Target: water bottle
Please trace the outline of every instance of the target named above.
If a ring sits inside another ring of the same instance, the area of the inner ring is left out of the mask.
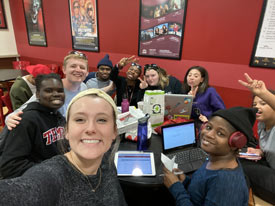
[[[138,151],[142,151],[147,150],[147,141],[148,137],[147,136],[148,132],[147,123],[148,125],[148,120],[150,117],[149,113],[148,115],[147,113],[145,116],[139,119],[138,120],[138,125],[137,142],[137,149]]]
[[[130,111],[129,110],[129,102],[127,98],[124,98],[121,104],[121,107],[122,113]]]

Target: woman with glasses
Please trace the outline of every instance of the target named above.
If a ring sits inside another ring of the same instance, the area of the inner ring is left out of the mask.
[[[139,60],[134,57],[136,56],[132,56],[128,58],[122,58],[117,65],[112,70],[110,79],[114,82],[117,89],[116,98],[117,96],[117,106],[121,106],[121,103],[123,98],[127,98],[129,102],[130,105],[135,106],[137,107],[139,88],[140,81],[138,79],[141,74],[142,70],[142,68],[139,64],[135,63]],[[120,76],[119,77],[119,72],[125,65],[130,64],[131,62],[131,64],[126,73],[126,77]]]
[[[191,118],[197,120],[198,125],[196,126],[200,127],[201,122],[205,122],[209,120],[208,119],[212,114],[214,112],[220,109],[225,109],[225,106],[223,101],[220,96],[213,87],[210,87],[208,83],[209,81],[208,73],[206,69],[200,66],[193,66],[187,70],[186,74],[184,78],[183,87],[183,93],[192,95],[194,96],[193,103]]]
[[[168,75],[166,71],[155,64],[146,64],[144,67],[144,79],[139,78],[140,82],[141,82],[139,86],[141,90],[138,97],[138,101],[142,101],[145,91],[146,90],[162,90],[166,92],[164,93],[178,94],[182,94],[182,85],[180,81],[176,78],[170,75]]]

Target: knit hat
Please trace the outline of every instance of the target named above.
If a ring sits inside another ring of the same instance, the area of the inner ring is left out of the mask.
[[[70,110],[70,108],[74,102],[75,102],[82,97],[90,95],[97,95],[97,96],[102,98],[108,102],[112,107],[115,113],[116,118],[117,116],[117,107],[115,103],[111,97],[106,93],[103,91],[99,89],[93,88],[82,91],[82,92],[79,93],[72,99],[67,108],[66,117],[66,121],[68,121],[68,114]]]
[[[243,133],[248,139],[249,140],[253,138],[253,126],[255,122],[256,118],[257,109],[255,108],[234,107],[233,107],[232,108],[221,110],[219,110],[213,113],[212,116],[219,116],[225,119],[237,130]]]
[[[110,68],[113,68],[113,64],[112,63],[109,59],[109,55],[107,53],[104,58],[100,60],[97,66],[98,69],[101,65],[112,67]]]
[[[43,74],[47,74],[51,73],[51,71],[49,67],[45,65],[39,64],[35,65],[31,65],[26,67],[26,69],[29,73],[30,74],[31,74],[35,79],[37,75]]]

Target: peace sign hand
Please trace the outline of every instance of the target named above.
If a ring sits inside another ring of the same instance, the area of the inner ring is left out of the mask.
[[[257,96],[262,93],[266,91],[267,90],[264,82],[263,81],[254,79],[254,81],[246,72],[244,75],[247,81],[247,82],[240,80],[238,80],[239,83],[244,86],[248,88],[251,92]]]
[[[140,89],[144,89],[148,87],[148,82],[147,84],[145,76],[144,79],[143,79],[139,77],[138,79],[140,80],[140,86],[139,84]]]

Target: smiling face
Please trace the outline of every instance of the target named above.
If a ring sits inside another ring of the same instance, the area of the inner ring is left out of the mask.
[[[72,83],[79,83],[79,84],[84,81],[88,74],[88,70],[87,61],[84,60],[79,58],[71,58],[67,60],[65,65],[63,67],[63,71],[65,75],[67,80]]]
[[[126,73],[127,80],[128,79],[134,81],[140,76],[141,70],[136,66],[131,66]]]
[[[55,79],[46,79],[42,81],[41,84],[40,90],[36,92],[37,99],[39,100],[40,104],[46,107],[57,110],[58,109],[64,104],[65,95],[63,86],[61,82]]]
[[[226,156],[231,153],[232,153],[232,150],[229,145],[228,142],[230,136],[235,130],[228,121],[227,121],[223,118],[218,116],[214,116],[207,122],[204,128],[201,132],[200,139],[201,137],[201,147],[203,150],[211,155],[218,156]]]
[[[111,71],[112,69],[111,67],[104,65],[100,65],[102,66],[99,66],[97,74],[97,78],[102,81],[106,81],[109,80]]]
[[[190,87],[194,86],[193,87],[199,86],[200,83],[203,82],[204,78],[201,75],[200,71],[196,69],[191,69],[188,74],[187,77],[187,83]]]
[[[69,113],[66,137],[69,141],[71,149],[76,156],[80,159],[93,160],[98,160],[102,158],[104,154],[110,147],[112,142],[115,138],[117,134],[115,127],[114,111],[111,105],[105,100],[99,97],[91,96],[84,96],[72,104]],[[95,109],[91,109],[87,110],[87,108],[97,108]]]
[[[268,122],[274,120],[275,112],[267,103],[260,98],[256,96],[255,95],[253,102],[253,107],[258,109],[258,112],[256,114],[256,119],[259,121],[264,122]]]
[[[159,82],[159,75],[157,71],[153,69],[150,69],[150,68],[146,70],[145,75],[146,83],[147,81],[148,85],[153,86],[157,86]]]

